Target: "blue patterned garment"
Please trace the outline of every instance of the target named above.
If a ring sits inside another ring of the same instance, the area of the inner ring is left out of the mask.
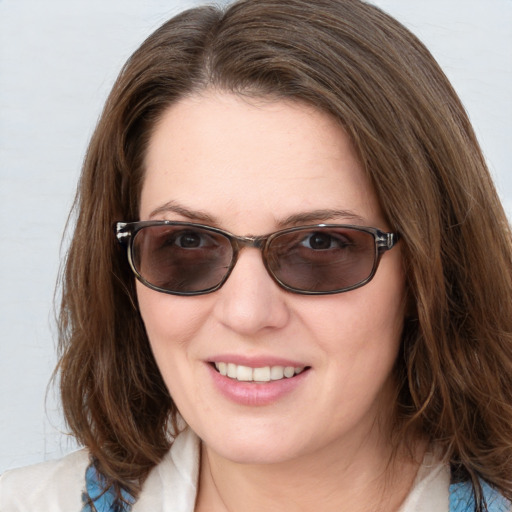
[[[122,495],[126,503],[119,505],[114,504],[115,495],[112,488],[105,491],[106,483],[104,477],[97,472],[91,464],[86,471],[86,493],[84,493],[82,500],[84,504],[82,512],[130,512],[136,500],[128,493],[122,490]],[[475,508],[475,503],[471,484],[468,482],[463,482],[450,485],[450,501],[449,512],[474,512]],[[488,512],[512,512],[512,504],[489,485],[482,481],[482,488],[488,507]],[[89,498],[93,501],[94,509],[88,504]]]
[[[450,512],[473,512],[475,509],[475,502],[470,482],[463,482],[450,485]],[[488,512],[510,512],[512,509],[512,504],[494,489],[485,482],[481,480],[482,489],[487,505]]]
[[[81,498],[84,505],[81,512],[130,512],[130,511],[135,500],[130,494],[123,490],[122,495],[127,504],[114,505],[115,494],[112,487],[105,491],[106,485],[106,480],[91,464],[86,471],[86,491]],[[94,509],[89,504],[90,499],[93,503]]]

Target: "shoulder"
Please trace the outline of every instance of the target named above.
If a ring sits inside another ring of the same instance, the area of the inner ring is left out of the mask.
[[[85,486],[85,472],[89,462],[88,450],[79,450],[68,455],[59,460],[46,462],[5,472],[0,478],[0,511],[5,512],[33,512],[64,511],[68,512],[81,510],[81,496]]]

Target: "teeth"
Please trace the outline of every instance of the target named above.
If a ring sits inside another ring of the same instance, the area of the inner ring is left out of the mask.
[[[226,376],[227,374],[227,364],[222,362],[220,364],[219,362],[216,366],[218,370],[221,375]]]
[[[266,367],[253,369],[253,379],[254,381],[263,382],[267,382],[271,380],[270,378],[271,372],[270,367]]]
[[[227,371],[226,375],[231,378],[236,378],[237,376],[237,368],[235,364],[229,363],[227,365]]]
[[[232,364],[234,363],[216,362],[215,366],[221,375],[240,381],[249,382],[267,382],[276,380],[280,380],[284,378],[289,378],[301,373],[304,369],[304,367],[280,366],[269,366],[257,368],[252,368],[247,366]]]
[[[284,376],[288,378],[290,378],[294,376],[295,372],[295,368],[293,367],[285,367],[284,370]]]
[[[253,379],[253,369],[249,367],[239,365],[237,368],[236,376],[237,380],[242,381],[252,381]]]
[[[283,379],[284,375],[284,367],[280,366],[275,366],[270,368],[270,376],[271,380],[278,380]]]

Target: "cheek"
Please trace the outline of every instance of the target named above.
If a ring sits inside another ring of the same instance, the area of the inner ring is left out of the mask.
[[[399,270],[387,273],[383,267],[384,272],[365,286],[337,296],[327,296],[325,302],[318,298],[307,305],[310,332],[315,333],[315,339],[322,348],[332,370],[337,371],[342,375],[350,375],[352,379],[363,380],[373,372],[380,381],[385,380],[391,372],[397,356],[401,341],[405,311],[405,290],[403,274]]]
[[[193,363],[195,356],[195,345],[193,341],[204,324],[203,319],[208,317],[201,313],[202,309],[196,304],[195,298],[189,299],[160,293],[149,289],[137,282],[137,293],[140,311],[147,333],[152,351],[158,367],[167,388],[179,410],[186,416],[191,413],[187,409],[195,404],[201,393],[197,386],[200,381],[194,373],[197,369]]]
[[[153,291],[137,282],[137,293],[140,313],[144,323],[152,351],[161,374],[171,395],[179,394],[178,388],[190,378],[190,363],[194,358],[195,345],[193,341],[204,326],[204,320],[209,317],[201,303],[194,298],[186,298],[169,295]]]
[[[404,297],[401,287],[396,289],[396,293],[375,293],[363,287],[340,295],[335,299],[326,303],[312,303],[308,309],[311,313],[311,329],[319,334],[319,339],[330,340],[338,339],[345,345],[380,345],[389,343],[393,344],[393,339],[397,343],[401,336],[405,307]]]
[[[377,300],[378,296],[364,293],[364,288],[347,293],[346,297],[340,296],[341,303],[318,307],[315,322],[310,325],[324,358],[323,362],[324,392],[319,394],[325,410],[329,410],[330,420],[335,424],[355,424],[367,415],[388,417],[392,410],[396,386],[393,370],[399,351],[403,326],[403,302],[401,294],[387,295],[385,300]]]
[[[156,345],[166,344],[173,344],[180,345],[187,342],[200,328],[205,317],[204,308],[199,304],[198,297],[190,298],[179,297],[154,291],[137,282],[137,295],[140,312],[151,344],[154,351]]]

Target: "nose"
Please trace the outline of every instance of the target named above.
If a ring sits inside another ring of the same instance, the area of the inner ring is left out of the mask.
[[[214,308],[214,314],[217,320],[230,329],[244,335],[252,335],[266,329],[276,329],[284,327],[289,319],[289,311],[287,303],[287,293],[276,284],[265,269],[259,249],[246,248],[241,251],[237,262],[226,282],[220,290],[216,292],[217,298]]]

